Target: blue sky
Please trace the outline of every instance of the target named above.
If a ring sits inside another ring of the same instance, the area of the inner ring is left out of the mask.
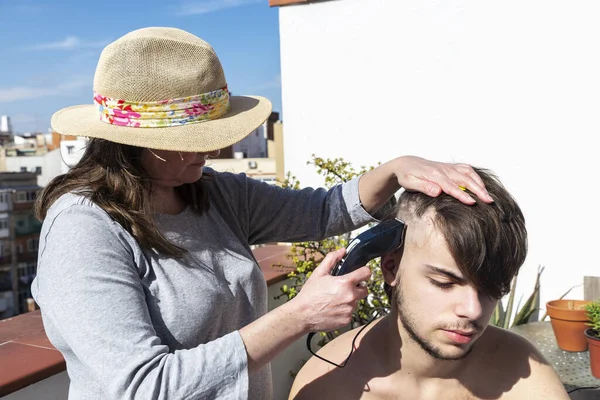
[[[48,131],[52,113],[66,106],[91,103],[93,77],[100,52],[105,45],[133,30],[149,26],[164,26],[180,28],[195,34],[211,44],[222,62],[230,90],[234,94],[251,94],[265,96],[273,102],[273,110],[281,113],[281,96],[278,9],[269,7],[268,0],[200,0],[138,1],[96,2],[77,0],[0,0],[0,115],[10,115],[15,132]]]

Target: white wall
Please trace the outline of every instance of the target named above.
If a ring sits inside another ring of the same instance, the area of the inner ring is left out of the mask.
[[[71,167],[77,164],[83,155],[85,151],[85,147],[87,143],[87,138],[79,137],[74,140],[61,140],[60,145],[59,153],[61,157],[61,173],[67,173]]]
[[[16,392],[10,394],[3,398],[6,400],[67,400],[68,396],[69,382],[69,378],[67,372],[65,371],[60,373],[26,387]]]
[[[297,374],[306,360],[310,359],[311,355],[306,346],[306,336],[303,336],[280,353],[271,363],[273,387],[273,400],[287,400],[294,380],[291,373]],[[268,287],[268,308],[270,311],[286,302],[283,297],[276,300],[273,298],[281,293],[280,289],[284,284],[291,285],[292,281],[288,279]],[[314,342],[318,341],[315,338]]]
[[[12,190],[10,189],[0,189],[0,212],[2,212],[7,211],[11,209],[11,202]]]
[[[61,173],[61,167],[63,163],[60,157],[60,150],[57,149],[41,155],[29,156],[12,156],[6,157],[6,167],[8,172],[20,172],[21,168],[25,168],[27,172],[36,172],[36,167],[42,167],[42,173],[37,176],[37,184],[42,187],[46,186],[52,179]]]
[[[529,256],[521,273],[519,292],[532,290],[538,264],[547,265],[542,282],[542,304],[581,282],[585,274],[600,275],[600,264],[596,249],[600,240],[597,228],[600,224],[597,145],[593,145],[600,129],[600,53],[598,49],[600,4],[597,0],[565,1],[550,0],[487,2],[472,0],[427,1],[369,0],[339,0],[280,7],[280,26],[283,110],[285,117],[285,165],[305,186],[323,183],[312,166],[305,166],[312,153],[325,157],[343,157],[357,166],[370,165],[407,153],[442,161],[466,162],[494,170],[517,199],[526,215],[530,239]],[[570,297],[582,298],[582,288],[577,288]]]
[[[268,156],[267,151],[267,124],[266,122],[247,136],[237,143],[233,144],[232,149],[234,153],[239,152],[243,152],[246,158],[263,158]]]

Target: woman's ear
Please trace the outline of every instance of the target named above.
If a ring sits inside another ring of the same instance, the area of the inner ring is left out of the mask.
[[[395,286],[396,282],[396,276],[398,269],[400,261],[401,254],[397,251],[392,253],[385,255],[381,257],[381,266],[382,274],[386,283],[391,286]]]

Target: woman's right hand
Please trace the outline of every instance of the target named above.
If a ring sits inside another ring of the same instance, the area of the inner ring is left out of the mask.
[[[368,281],[371,275],[370,269],[364,266],[348,274],[340,276],[332,276],[331,272],[335,265],[345,255],[345,249],[340,249],[327,255],[320,265],[315,269],[298,294],[292,301],[296,303],[297,308],[308,332],[330,332],[347,325],[351,322],[353,313],[357,306],[359,300],[367,296],[369,290],[359,283]]]

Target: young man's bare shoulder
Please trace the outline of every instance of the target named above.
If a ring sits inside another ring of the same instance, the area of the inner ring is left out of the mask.
[[[360,378],[360,374],[363,355],[361,351],[361,344],[365,334],[372,326],[368,326],[357,338],[355,344],[355,349],[345,368],[340,368],[318,358],[314,356],[309,359],[296,376],[288,399],[323,399],[342,398],[345,393],[355,393],[364,389],[364,383]],[[326,345],[317,352],[319,356],[337,364],[342,365],[350,353],[353,340],[361,328],[357,328],[341,335]]]
[[[534,398],[569,399],[558,375],[535,346],[524,337],[514,332],[493,326],[489,326],[481,339],[482,343],[478,351],[478,358],[486,368],[487,381],[498,393],[502,393],[502,398],[511,399]]]

